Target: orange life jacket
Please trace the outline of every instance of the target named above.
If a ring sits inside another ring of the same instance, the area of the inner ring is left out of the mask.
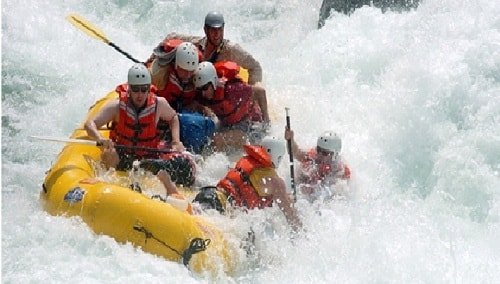
[[[234,202],[235,206],[243,206],[251,209],[268,207],[272,205],[273,200],[273,196],[260,196],[252,185],[249,179],[250,176],[255,169],[272,167],[272,162],[271,158],[267,152],[263,147],[259,146],[245,145],[244,148],[247,154],[237,162],[235,168],[229,170],[225,177],[218,182],[217,187],[224,189],[226,193]]]
[[[157,90],[157,95],[166,99],[172,107],[178,112],[182,110],[186,106],[192,103],[196,94],[194,86],[191,82],[184,84],[181,82],[174,71],[175,69],[174,65],[170,65],[167,75],[168,76],[168,80],[163,90]]]
[[[184,107],[192,103],[196,94],[194,86],[191,81],[187,83],[182,83],[177,76],[175,69],[175,57],[172,57],[173,61],[169,64],[166,76],[167,77],[167,81],[164,88],[157,91],[157,95],[165,98],[174,109],[179,112]],[[173,39],[165,39],[162,44],[164,52],[169,53],[175,52],[175,48],[180,44],[185,41],[178,39]],[[198,50],[198,57],[199,59],[203,56]]]
[[[229,61],[221,61],[214,64],[218,77],[223,79],[225,82],[225,87],[218,87],[215,92],[213,99],[202,99],[202,104],[209,106],[219,118],[223,126],[227,126],[236,124],[248,118],[252,111],[252,88],[241,80],[238,75],[240,68],[236,63]]]
[[[119,95],[119,121],[113,127],[110,133],[110,139],[119,145],[143,147],[153,148],[157,148],[160,141],[156,125],[157,99],[156,95],[154,93],[155,88],[152,86],[146,102],[146,105],[138,112],[129,100],[128,89],[128,84],[121,84],[116,89]],[[139,151],[133,151],[134,155],[142,156],[147,153]]]
[[[317,154],[318,156],[316,149],[311,149],[307,154],[305,160],[301,164],[303,174],[299,177],[299,182],[304,183],[311,185],[315,185],[321,182],[324,178],[331,176],[335,176],[336,173],[343,171],[342,177],[341,175],[340,178],[345,179],[350,179],[351,172],[350,168],[339,159],[338,161],[332,161],[332,163],[318,165],[316,162]]]

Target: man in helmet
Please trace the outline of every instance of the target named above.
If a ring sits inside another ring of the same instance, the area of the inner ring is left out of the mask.
[[[238,77],[239,67],[235,62],[227,61],[219,61],[215,65],[208,61],[205,61],[200,63],[193,76],[193,81],[197,90],[197,94],[195,100],[198,105],[198,110],[208,115],[216,115],[219,119],[220,127],[212,138],[212,145],[215,151],[227,151],[233,149],[239,149],[248,142],[253,143],[257,143],[256,138],[262,134],[257,131],[254,125],[262,123],[262,118],[254,107],[254,102],[252,99],[252,88]]]
[[[205,37],[184,35],[175,33],[168,34],[165,40],[179,39],[191,42],[195,44],[201,52],[203,60],[209,61],[213,63],[221,61],[231,61],[235,62],[240,66],[248,70],[249,75],[248,82],[252,87],[253,93],[253,98],[257,103],[262,113],[263,119],[268,126],[270,120],[268,112],[266,91],[262,84],[262,69],[260,63],[250,54],[243,49],[240,45],[232,43],[228,40],[224,38],[224,33],[225,21],[222,14],[216,11],[212,11],[206,14],[204,25]]]
[[[194,202],[200,203],[204,208],[216,209],[223,213],[225,207],[229,205],[251,209],[262,209],[276,204],[284,214],[288,222],[296,231],[301,225],[296,209],[293,206],[284,181],[277,173],[275,169],[277,168],[285,152],[285,146],[284,142],[277,138],[268,136],[263,138],[260,145],[245,145],[244,148],[246,155],[239,159],[234,168],[230,169],[226,175],[219,181],[216,187],[205,187],[201,189],[199,194],[195,197]]]
[[[84,126],[89,136],[105,147],[101,157],[106,167],[113,167],[119,170],[131,169],[133,159],[158,158],[158,152],[143,150],[138,148],[158,148],[161,144],[157,128],[158,121],[162,119],[168,123],[171,131],[171,148],[176,151],[185,151],[184,147],[179,138],[179,121],[175,111],[164,98],[158,97],[153,93],[154,89],[151,84],[151,76],[149,70],[142,64],[133,64],[128,73],[128,82],[120,85],[116,88],[119,98],[108,103],[95,115],[86,121]],[[108,139],[103,137],[99,128],[109,123],[113,125]],[[128,146],[126,150],[116,150],[114,144]]]
[[[326,131],[318,137],[316,147],[308,151],[300,150],[294,139],[294,132],[285,127],[285,140],[291,140],[292,151],[294,158],[298,160],[301,164],[298,170],[298,177],[297,182],[300,186],[301,192],[308,195],[315,194],[320,194],[317,189],[328,187],[336,183],[337,179],[349,180],[351,175],[351,170],[342,160],[340,154],[342,146],[342,142],[338,134],[332,131]]]

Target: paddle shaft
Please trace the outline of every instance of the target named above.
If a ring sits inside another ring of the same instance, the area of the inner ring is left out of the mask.
[[[129,59],[136,63],[144,63],[134,58],[128,53],[124,51],[119,47],[113,43],[111,42],[110,42],[107,44],[113,47],[113,48],[119,52],[124,55]]]
[[[118,145],[114,144],[116,145],[114,146],[116,149],[131,150],[144,151],[148,152],[161,153],[167,153],[174,152],[173,150],[169,149],[160,149],[145,147],[132,146]],[[102,146],[103,145],[99,145],[95,144],[98,146]]]
[[[48,141],[67,143],[73,143],[86,145],[97,146],[102,146],[102,144],[101,144],[96,141],[81,139],[65,138],[54,137],[36,136],[31,136],[31,138]],[[145,147],[134,146],[118,145],[113,146],[117,149],[143,151],[159,153],[167,153],[174,152],[173,150],[169,149],[161,149]]]
[[[294,201],[295,203],[297,199],[294,172],[294,164],[293,151],[292,142],[291,138],[287,140],[288,151],[289,155],[290,168],[290,172],[291,186],[293,191]],[[287,129],[291,129],[290,123],[289,108],[285,108],[286,114],[286,121]]]

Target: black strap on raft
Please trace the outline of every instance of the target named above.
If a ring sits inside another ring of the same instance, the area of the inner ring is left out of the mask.
[[[130,188],[134,191],[139,192],[137,193],[142,193],[142,190],[140,185],[139,182],[133,182],[130,186]]]
[[[156,199],[157,199],[163,202],[166,202],[166,198],[165,198],[158,194],[151,196],[151,199],[155,200]]]
[[[155,240],[176,253],[183,258],[183,264],[187,267],[192,256],[195,254],[206,250],[207,246],[210,244],[211,240],[209,239],[196,238],[192,239],[189,246],[182,254],[177,250],[175,249],[156,237],[142,225],[133,225],[133,229],[139,232],[144,233],[146,239],[145,242],[150,238]]]
[[[184,266],[188,266],[190,260],[193,255],[200,252],[205,251],[207,247],[210,243],[211,241],[210,239],[206,239],[204,240],[200,238],[195,238],[191,240],[190,246],[186,249],[182,255],[183,261]]]
[[[224,208],[217,194],[217,187],[213,186],[205,186],[201,188],[200,188],[199,192],[195,197],[193,201],[198,203],[205,209],[214,209],[218,211],[222,214],[224,213]]]
[[[141,225],[135,225],[134,224],[133,229],[139,232],[141,232],[145,234],[145,238],[146,238],[145,242],[147,242],[148,239],[151,238],[162,244],[166,247],[178,254],[180,256],[182,256],[182,254],[177,250],[167,244],[161,240],[157,238],[149,231],[143,226]]]

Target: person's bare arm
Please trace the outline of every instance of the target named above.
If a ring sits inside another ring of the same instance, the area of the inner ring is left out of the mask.
[[[286,141],[287,140],[291,139],[292,149],[293,156],[299,161],[303,162],[306,158],[307,154],[306,151],[302,151],[298,146],[294,138],[294,131],[285,127],[285,133],[284,137]]]
[[[249,77],[248,80],[249,84],[253,85],[259,82],[262,82],[263,76],[262,68],[259,62],[249,53],[240,46],[241,45],[230,43],[232,42],[226,42],[227,46],[227,55],[223,57],[229,57],[225,60],[230,60],[235,62],[242,67],[248,70]]]
[[[112,121],[117,119],[119,112],[119,100],[113,100],[105,105],[95,116],[90,118],[85,122],[84,127],[87,132],[87,134],[98,142],[102,143],[107,140],[99,133],[99,128],[108,123]]]
[[[273,193],[275,201],[280,209],[284,214],[288,222],[296,232],[302,225],[296,210],[292,205],[292,202],[290,197],[286,190],[286,185],[283,179],[278,176],[271,178],[271,182],[273,189]]]
[[[274,169],[270,171],[266,169],[260,169],[257,178],[252,174],[249,178],[253,186],[258,193],[262,195],[272,195],[274,203],[277,205],[284,214],[288,222],[292,227],[295,231],[302,226],[301,222],[295,209],[292,205],[292,202],[290,196],[287,191],[285,182],[282,178],[278,176]]]
[[[159,118],[160,118],[168,122],[170,128],[172,140],[172,148],[177,151],[183,151],[185,150],[184,146],[180,140],[180,126],[179,119],[175,111],[164,98],[158,96],[158,104]]]
[[[219,128],[220,124],[219,120],[217,116],[213,110],[209,107],[202,104],[197,101],[193,101],[190,105],[186,107],[186,108],[196,112],[198,112],[210,118],[214,123],[217,129]]]

